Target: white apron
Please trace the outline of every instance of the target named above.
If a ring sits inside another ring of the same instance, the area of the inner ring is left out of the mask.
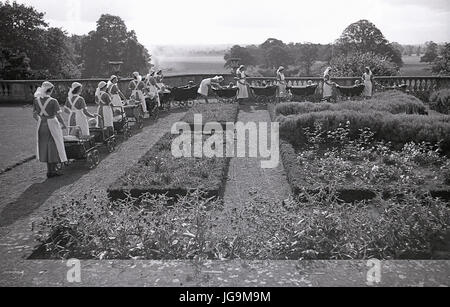
[[[328,85],[325,81],[323,84],[323,98],[333,97],[332,96],[332,90],[333,90],[332,86]]]
[[[81,96],[77,96],[75,100],[71,106],[71,111],[72,109],[69,119],[69,126],[71,122],[71,116],[75,116],[75,126],[81,127],[80,128],[83,136],[90,136],[89,128],[89,124],[87,116],[85,114],[83,108],[82,110],[76,109],[75,104],[76,106],[76,103],[80,97]],[[69,100],[69,104],[71,103]]]
[[[123,104],[121,98],[119,94],[112,94],[111,96],[112,100],[112,104],[117,107],[123,107]]]
[[[56,117],[47,119],[47,123],[52,137],[55,143],[58,153],[59,158],[61,163],[68,162],[65,150],[63,134],[60,123]],[[41,116],[48,116],[48,114],[45,110],[48,104],[52,98],[50,96],[45,102],[43,106],[41,103],[40,98],[35,99],[39,105],[40,109],[39,119],[38,120],[36,133],[37,155],[36,153],[37,160],[40,160],[39,151],[39,130],[41,123]]]
[[[364,75],[364,84],[365,86],[364,91],[363,93],[364,97],[372,97],[372,95],[373,85],[371,80],[371,76],[366,73]]]
[[[103,101],[102,98],[101,98],[104,92],[100,92],[98,96],[99,101],[100,105],[98,108],[98,112],[96,113],[103,114],[103,121],[104,127],[112,127],[114,126],[113,121],[114,123],[114,118],[111,106],[105,106]]]
[[[277,93],[279,98],[283,98],[286,97],[287,88],[284,74],[280,74],[279,73],[277,82],[278,84],[278,93]]]
[[[160,102],[159,95],[157,87],[149,82],[148,81],[147,86],[149,92],[148,96],[152,99],[156,99],[157,101],[158,107],[160,107]]]
[[[198,94],[200,94],[204,96],[208,96],[208,93],[209,87],[211,84],[211,79],[206,79],[202,81],[198,90]]]
[[[148,113],[147,108],[145,100],[145,97],[141,90],[138,90],[139,82],[135,82],[135,88],[132,92],[132,96],[134,96],[136,100],[140,101],[143,109],[144,113]]]

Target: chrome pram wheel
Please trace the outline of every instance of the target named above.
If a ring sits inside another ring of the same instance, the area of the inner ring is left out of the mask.
[[[98,150],[95,149],[87,154],[86,160],[88,169],[92,170],[98,166],[100,159]]]

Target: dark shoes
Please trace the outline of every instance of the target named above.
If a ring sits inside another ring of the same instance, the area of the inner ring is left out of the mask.
[[[52,173],[47,173],[47,178],[53,178],[58,177],[64,175],[60,172],[50,172]]]

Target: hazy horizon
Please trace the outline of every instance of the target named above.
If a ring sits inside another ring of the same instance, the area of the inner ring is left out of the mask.
[[[20,0],[16,2],[31,5],[41,12],[46,13],[45,18],[51,26],[64,28],[69,34],[87,34],[96,28],[96,22],[102,14],[111,14],[120,16],[125,22],[129,30],[135,30],[140,42],[150,49],[155,46],[201,47],[219,45],[228,46],[236,44],[245,45],[260,44],[270,37],[281,39],[286,43],[293,42],[308,42],[324,44],[333,43],[347,26],[361,19],[368,19],[380,29],[388,40],[404,44],[421,44],[431,40],[440,43],[450,41],[450,1],[446,0],[350,0],[344,1],[322,0],[318,6],[317,2],[297,0],[280,0],[275,3],[270,0],[228,0],[226,4],[216,3],[206,0],[183,1],[179,0],[152,1],[128,0],[125,6],[123,1],[113,0],[62,0]]]

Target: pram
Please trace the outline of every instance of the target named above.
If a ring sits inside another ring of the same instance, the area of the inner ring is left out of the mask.
[[[114,130],[113,128],[103,127],[96,127],[94,128],[90,128],[90,134],[95,137],[94,138],[96,144],[100,146],[102,145],[105,146],[109,153],[111,153],[115,151],[117,144],[116,135],[114,134]]]
[[[113,122],[115,134],[122,135],[125,139],[130,137],[131,133],[129,123],[125,113],[124,107],[120,106],[115,106],[111,108],[113,108],[114,118],[114,122]]]
[[[171,103],[176,107],[180,106],[185,108],[186,104],[190,106],[194,105],[194,101],[197,99],[198,93],[199,85],[193,85],[191,86],[175,87],[171,89],[171,97],[173,102]]]
[[[160,104],[161,104],[160,108],[162,109],[166,109],[166,110],[170,109],[170,105],[171,105],[170,101],[172,96],[171,91],[167,86],[164,91],[159,92]]]
[[[257,103],[267,103],[274,102],[276,97],[277,89],[278,88],[275,84],[270,86],[260,87],[251,87],[253,94],[255,97]]]
[[[130,100],[127,105],[123,107],[124,111],[125,111],[125,115],[129,123],[133,123],[133,127],[137,128],[138,129],[142,129],[144,125],[144,113],[143,108],[140,102],[139,101],[137,105],[134,100]]]
[[[74,135],[68,135],[64,137],[64,144],[67,157],[70,162],[78,160],[82,160],[86,161],[88,169],[94,169],[99,164],[100,158],[98,146],[95,141],[95,136],[82,137]],[[69,130],[79,129],[79,127],[69,127],[68,126]]]
[[[288,87],[288,90],[290,90],[290,91],[292,95],[292,99],[298,99],[303,100],[315,94],[316,91],[318,86],[317,84],[312,84],[314,85],[309,85],[305,87],[294,87],[296,86]]]
[[[154,98],[147,96],[145,98],[146,105],[149,113],[150,118],[154,119],[155,120],[158,118],[159,114],[159,109],[157,100],[154,96]]]
[[[212,90],[217,97],[217,100],[221,103],[232,103],[236,101],[236,98],[238,89],[237,87],[233,87],[231,88],[212,88]]]
[[[344,86],[336,85],[336,88],[338,92],[338,95],[342,97],[348,98],[361,96],[365,88],[364,84],[358,84],[360,85],[350,86]]]

